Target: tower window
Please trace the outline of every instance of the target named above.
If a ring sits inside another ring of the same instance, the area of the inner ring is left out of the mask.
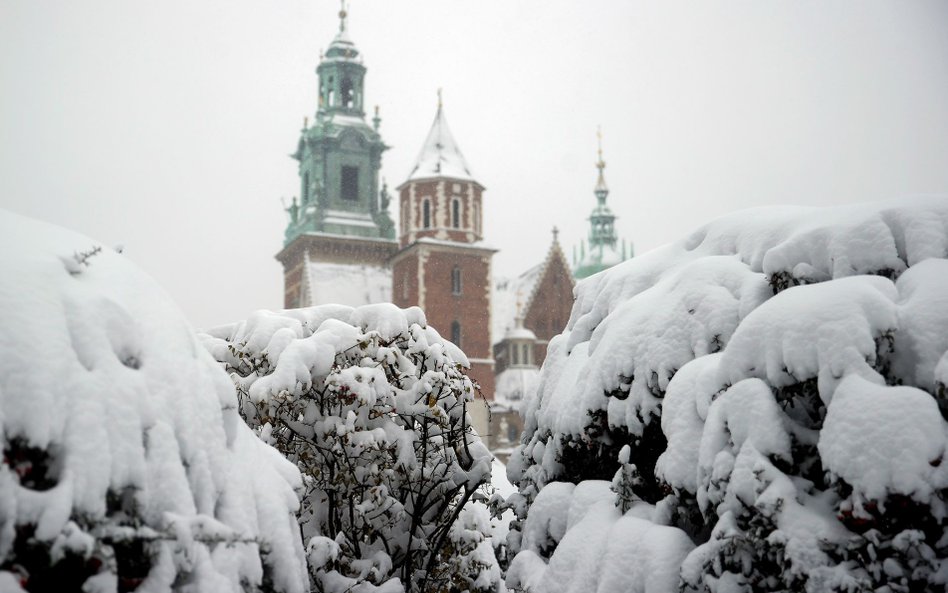
[[[354,101],[354,95],[352,81],[348,78],[344,78],[341,87],[341,105],[345,108],[352,108]]]
[[[509,423],[507,429],[507,437],[508,441],[514,442],[518,441],[519,433],[518,427],[513,423]]]
[[[460,295],[462,287],[461,282],[461,269],[456,266],[452,269],[451,278],[452,294],[456,295]]]
[[[310,192],[309,183],[309,175],[308,171],[303,173],[301,194],[302,196],[302,202],[304,205],[308,203],[309,199],[309,190]]]
[[[519,354],[520,352],[518,344],[511,344],[512,356],[512,365],[520,365],[520,358]]]
[[[480,235],[481,231],[480,210],[478,203],[474,201],[473,207],[474,229],[476,235]]]
[[[359,172],[358,167],[348,166],[342,166],[341,173],[341,196],[343,200],[350,201],[358,201],[359,193]]]
[[[430,207],[430,201],[426,199],[423,202],[423,223],[422,225],[424,229],[430,228],[431,224]]]
[[[456,199],[452,201],[452,228],[460,228],[460,201]]]
[[[461,347],[461,324],[456,320],[451,323],[451,340],[456,346]]]

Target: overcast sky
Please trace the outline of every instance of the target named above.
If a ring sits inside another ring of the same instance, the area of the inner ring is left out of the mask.
[[[640,253],[678,238],[703,222],[736,209],[776,203],[827,204],[884,199],[916,193],[948,193],[948,2],[903,2],[674,2],[526,0],[352,0],[348,30],[365,60],[367,103],[381,106],[383,140],[392,147],[383,157],[383,173],[392,187],[406,179],[433,118],[440,86],[450,127],[476,176],[486,188],[485,227],[488,242],[501,249],[494,261],[498,274],[516,274],[543,259],[555,224],[567,254],[586,232],[586,218],[594,203],[596,127],[602,125],[610,205],[619,217],[617,229]],[[282,271],[273,256],[280,250],[286,219],[279,200],[298,194],[297,163],[291,159],[303,118],[315,114],[317,57],[337,33],[339,3],[331,0],[84,0],[0,0],[0,207],[79,230],[108,245],[119,245],[171,293],[195,325],[204,327],[246,317],[253,309],[282,307]]]

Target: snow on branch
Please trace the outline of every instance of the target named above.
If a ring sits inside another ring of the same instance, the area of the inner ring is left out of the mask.
[[[204,344],[231,374],[238,391],[241,414],[266,442],[271,443],[297,465],[305,480],[301,520],[312,578],[319,591],[494,591],[500,584],[500,571],[491,545],[489,519],[481,487],[490,480],[491,456],[472,428],[468,410],[479,388],[464,372],[469,363],[461,351],[434,331],[419,308],[401,310],[388,303],[352,308],[331,305],[279,312],[259,311],[242,323],[212,330],[204,338]]]
[[[235,388],[211,357],[202,351],[185,319],[156,283],[118,253],[88,247],[89,238],[0,211],[0,272],[4,279],[0,295],[0,437],[4,458],[0,471],[0,589],[35,591],[272,591],[302,593],[309,589],[303,549],[295,517],[302,480],[296,468],[259,440],[239,418]]]
[[[804,591],[943,590],[948,583],[948,388],[948,202],[943,198],[919,198],[885,203],[828,208],[763,208],[729,215],[705,225],[681,241],[643,255],[581,282],[568,328],[550,343],[538,393],[525,412],[526,439],[508,463],[508,475],[520,488],[506,503],[519,514],[507,542],[516,554],[508,574],[508,585],[537,593],[612,589],[610,583],[622,582],[624,590],[706,592],[781,590]],[[636,537],[619,552],[615,542]],[[633,545],[642,551],[634,558],[626,553]]]

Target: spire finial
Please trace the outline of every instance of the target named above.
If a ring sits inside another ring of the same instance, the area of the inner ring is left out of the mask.
[[[340,0],[341,7],[339,12],[340,24],[340,32],[345,32],[346,28],[346,19],[347,15],[346,4],[345,0]]]
[[[557,242],[558,239],[559,229],[554,225],[552,229],[553,241]]]
[[[601,171],[605,166],[602,157],[602,139],[601,126],[597,126],[597,130],[598,158],[597,166]]]
[[[437,91],[438,103],[438,107],[439,111],[441,109],[443,105],[442,92],[442,88],[439,87]]]
[[[605,193],[608,191],[604,177],[604,169],[606,166],[602,156],[602,138],[601,127],[597,125],[598,162],[597,160],[596,166],[599,172],[595,191],[597,192],[597,196],[602,195],[601,200],[605,198]]]

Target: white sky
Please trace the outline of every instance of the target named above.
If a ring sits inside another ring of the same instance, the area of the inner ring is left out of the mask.
[[[472,169],[486,188],[486,239],[503,250],[494,258],[498,273],[516,274],[543,259],[555,224],[567,254],[586,232],[586,218],[594,203],[596,126],[602,124],[610,207],[620,216],[616,227],[641,252],[675,239],[706,221],[736,209],[772,203],[826,204],[883,199],[913,193],[948,193],[948,2],[932,1],[667,2],[550,0],[353,0],[349,31],[366,62],[368,105],[381,105],[383,138],[392,148],[383,157],[383,172],[392,187],[405,180],[434,116],[437,88],[443,86],[447,119]],[[332,0],[162,0],[1,0],[0,5],[0,207],[77,229],[109,245],[120,244],[173,295],[196,326],[207,326],[246,317],[253,309],[282,307],[282,271],[272,256],[280,250],[286,220],[279,201],[299,193],[296,162],[290,159],[303,118],[316,110],[316,59],[338,30],[338,3]]]

